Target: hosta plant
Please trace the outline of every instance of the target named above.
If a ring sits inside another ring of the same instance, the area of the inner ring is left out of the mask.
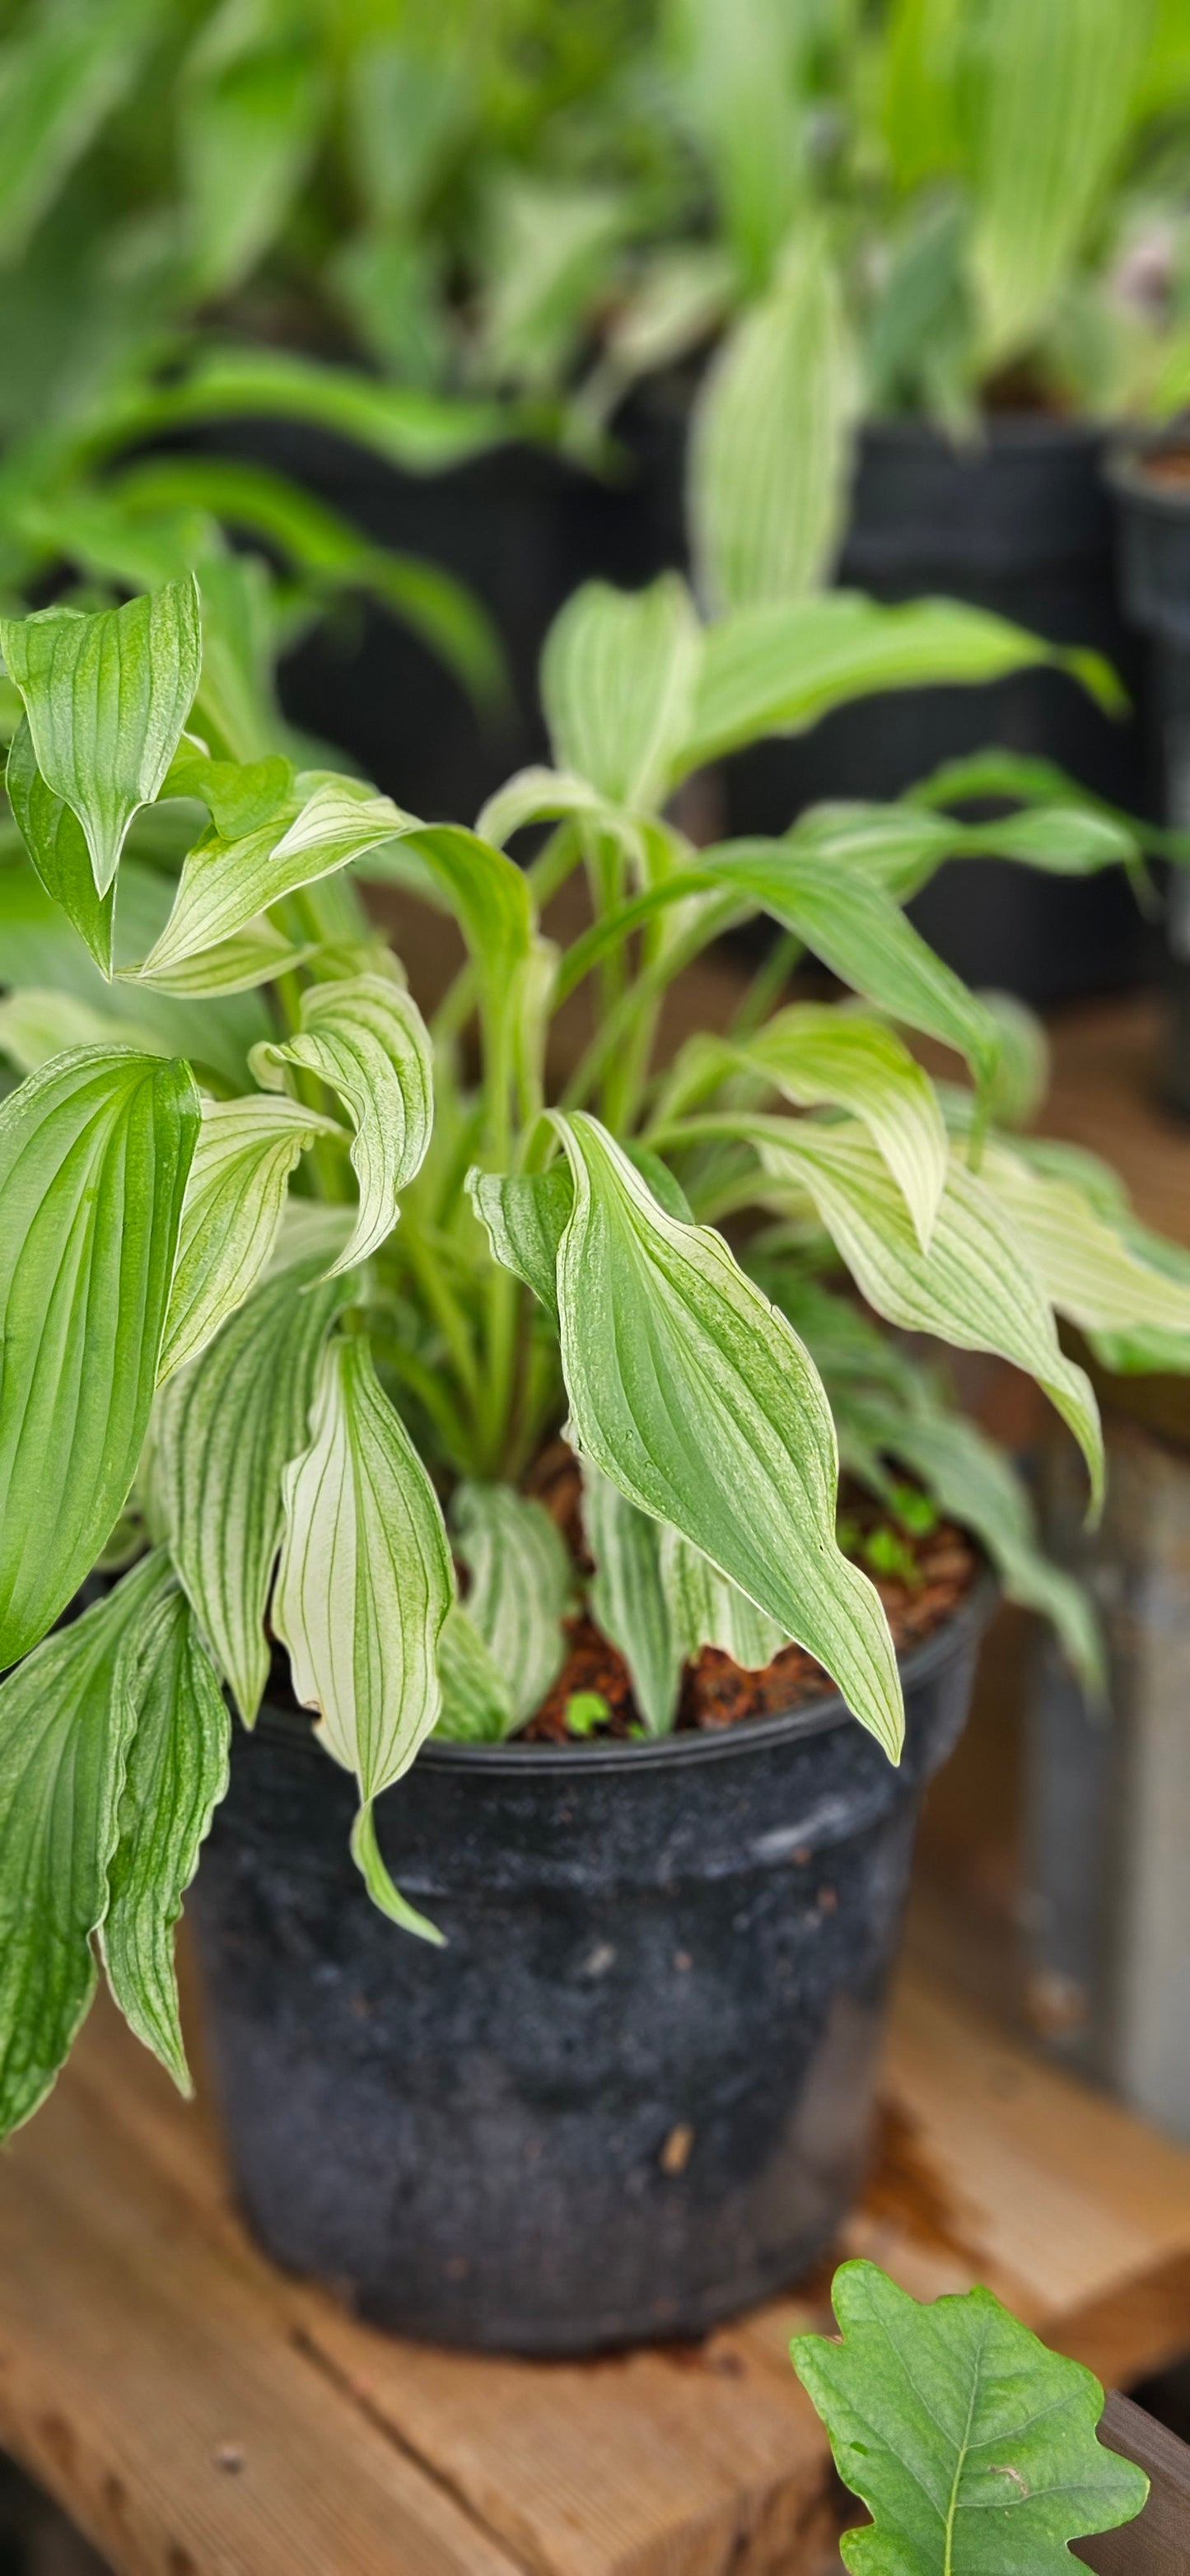
[[[1036,1095],[1035,1044],[1019,1013],[969,991],[912,930],[902,904],[944,857],[990,849],[1065,872],[1136,861],[1125,825],[1043,782],[1000,823],[965,823],[946,809],[946,781],[894,807],[819,807],[780,838],[695,849],[666,810],[684,777],[715,754],[876,687],[984,679],[1049,651],[992,617],[939,604],[884,610],[852,595],[700,622],[680,580],[629,596],[596,585],[570,602],[547,644],[542,685],[557,766],[515,776],[471,827],[424,824],[352,775],[233,753],[236,665],[207,670],[193,578],[89,616],[63,607],[0,623],[0,649],[23,712],[8,761],[9,837],[0,855],[1,1039],[13,1076],[0,1110],[0,1707],[0,2106],[10,2127],[43,2098],[104,1967],[123,2012],[181,2078],[170,1930],[226,1773],[229,1705],[246,1725],[285,1678],[359,1788],[353,1851],[376,1902],[431,1939],[384,1870],[373,1811],[433,1731],[482,1741],[522,1727],[560,1672],[575,1592],[627,1662],[643,1730],[672,1727],[683,1665],[707,1641],[754,1670],[798,1640],[896,1762],[904,1724],[897,1662],[880,1597],[837,1527],[839,1459],[898,1529],[935,1507],[973,1532],[1014,1596],[1049,1610],[1084,1669],[1096,1645],[1080,1595],[1036,1554],[1028,1504],[1003,1457],[951,1407],[939,1376],[876,1325],[1003,1355],[1036,1378],[1082,1446],[1096,1503],[1102,1450],[1092,1387],[1058,1340],[1058,1313],[1094,1337],[1143,1328],[1190,1350],[1190,1295],[1095,1166],[1021,1132]],[[665,996],[710,940],[758,912],[781,930],[729,1029],[658,1043]],[[461,931],[466,957],[429,1025],[356,892],[365,877],[395,882]],[[587,1574],[523,1479],[562,1428],[582,1462]],[[556,1015],[581,987],[595,1000],[591,1039],[567,1071],[550,1044]],[[539,919],[572,876],[587,883],[587,924],[560,946]],[[901,1032],[940,1042],[967,1079],[935,1085]],[[802,955],[844,989],[787,992]],[[538,844],[524,866],[504,846],[532,829]]]

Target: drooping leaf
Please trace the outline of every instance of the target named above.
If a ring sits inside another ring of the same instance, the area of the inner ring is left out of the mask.
[[[300,1033],[284,1042],[267,1042],[253,1052],[253,1069],[261,1081],[281,1083],[286,1064],[309,1069],[333,1089],[349,1111],[355,1130],[350,1156],[360,1186],[357,1224],[335,1267],[344,1271],[363,1261],[390,1234],[399,1213],[399,1193],[419,1169],[429,1142],[433,1113],[433,1053],[428,1031],[412,997],[388,976],[365,974],[348,979],[309,986],[302,995]]]
[[[107,1906],[108,1865],[115,1847],[126,1750],[135,1715],[131,1702],[114,1690],[116,1666],[127,1624],[169,1576],[159,1554],[141,1562],[113,1591],[68,1626],[47,1637],[0,1686],[0,2133],[5,2134],[31,2116],[49,2091],[91,2001],[96,1977],[90,1942]]]
[[[973,1533],[988,1553],[1008,1599],[1050,1619],[1081,1682],[1093,1697],[1102,1697],[1104,1685],[1103,1645],[1092,1604],[1084,1587],[1042,1553],[1027,1490],[1005,1453],[972,1420],[955,1413],[890,1410],[884,1418],[870,1403],[864,1408],[865,1430],[922,1482],[942,1512]]]
[[[841,535],[850,455],[850,429],[856,406],[857,372],[839,281],[824,235],[813,227],[802,227],[769,294],[748,309],[728,333],[700,393],[693,418],[688,499],[699,589],[712,612],[799,600],[822,581]]]
[[[673,778],[766,735],[802,732],[833,707],[870,692],[940,684],[983,685],[1016,670],[1049,664],[1072,672],[1109,710],[1119,712],[1126,702],[1110,668],[1096,655],[1056,648],[989,612],[946,600],[924,600],[888,607],[854,592],[837,591],[806,599],[771,601],[734,610],[705,629],[691,736],[673,755]]]
[[[188,366],[173,379],[135,390],[121,408],[113,403],[104,431],[113,446],[188,423],[244,416],[302,420],[354,441],[410,473],[438,473],[500,442],[510,434],[510,415],[500,403],[448,398],[415,386],[387,382],[358,370],[319,362],[277,347],[230,345],[203,347]]]
[[[255,990],[302,966],[313,953],[309,944],[294,946],[263,914],[246,922],[240,930],[214,946],[170,964],[137,967],[127,975],[139,988],[159,991],[188,1001],[227,996]]]
[[[184,863],[175,901],[164,929],[143,965],[148,980],[230,940],[261,912],[290,893],[346,866],[351,860],[408,827],[410,821],[389,800],[374,796],[349,779],[320,782],[303,795],[301,778],[287,808],[241,836],[226,839],[215,829],[203,836]]]
[[[660,1532],[660,1571],[683,1656],[694,1657],[703,1646],[712,1646],[729,1656],[744,1669],[760,1671],[789,1641],[785,1632],[715,1568],[707,1557],[670,1526]]]
[[[475,1211],[487,1231],[494,1258],[529,1286],[546,1310],[557,1318],[556,1272],[558,1247],[573,1204],[573,1187],[567,1166],[560,1162],[541,1175],[504,1177],[473,1170],[467,1176],[467,1186]]]
[[[519,770],[487,800],[476,821],[477,836],[502,849],[517,831],[533,823],[584,816],[607,825],[615,812],[587,777],[538,765]],[[622,828],[629,818],[619,816]]]
[[[589,1594],[592,1617],[604,1636],[622,1653],[631,1675],[634,1697],[646,1727],[655,1737],[668,1733],[674,1725],[685,1645],[675,1622],[661,1564],[662,1524],[629,1500],[589,1457],[583,1460],[583,1524],[595,1571]]]
[[[37,766],[47,787],[70,807],[83,828],[98,894],[105,895],[113,880],[128,826],[139,807],[152,801],[162,785],[198,685],[201,651],[198,595],[193,575],[116,609],[85,616],[67,608],[50,608],[23,619],[0,618],[0,651],[23,700]]]
[[[159,1470],[163,1516],[175,1564],[206,1640],[248,1726],[256,1716],[268,1677],[269,1653],[264,1624],[272,1573],[283,1527],[282,1471],[305,1447],[321,1349],[349,1283],[321,1278],[327,1256],[321,1245],[254,1289],[185,1374],[171,1382],[158,1402],[165,1415]]]
[[[693,602],[681,576],[669,572],[638,592],[620,591],[601,581],[589,582],[572,594],[549,631],[541,663],[541,695],[559,771],[577,773],[614,805],[650,807],[663,793],[673,750],[689,733],[702,638]]]
[[[399,1417],[380,1389],[364,1339],[334,1340],[323,1355],[313,1410],[310,1446],[284,1473],[285,1525],[273,1612],[274,1624],[290,1652],[295,1693],[301,1704],[320,1710],[318,1731],[330,1754],[356,1775],[365,1807],[408,1768],[438,1714],[437,1640],[455,1589],[448,1542],[434,1489]]]
[[[1029,2569],[1029,2576],[1062,2576],[1069,2565],[1068,2541],[1117,2527],[1141,2511],[1148,2489],[1143,2472],[1095,2439],[1104,2393],[1089,2369],[1048,2349],[984,2287],[920,2304],[867,2261],[850,2261],[836,2271],[832,2297],[843,2341],[799,2334],[791,2346],[794,2365],[827,2428],[838,2472],[874,2516],[870,2527],[845,2533],[840,2547],[847,2566],[858,2576],[981,2576],[987,2571]]]
[[[159,1368],[162,1381],[196,1355],[255,1285],[271,1256],[281,1219],[289,1178],[302,1151],[323,1135],[342,1136],[335,1123],[291,1100],[254,1097],[206,1103],[189,1176]]]
[[[718,885],[734,888],[774,916],[854,990],[896,1018],[935,1037],[964,1055],[980,1079],[990,1078],[999,1055],[999,1035],[994,1016],[929,947],[882,889],[852,870],[824,862],[812,846],[804,850],[796,830],[783,840],[726,842],[700,854],[699,864]]]
[[[828,1101],[850,1110],[866,1126],[903,1193],[923,1249],[927,1249],[936,1209],[946,1181],[947,1145],[945,1128],[933,1085],[893,1032],[879,1024],[830,1006],[797,1003],[774,1015],[750,1040],[730,1050],[740,1064],[764,1073],[793,1103],[804,1108]]]
[[[442,1703],[434,1730],[437,1736],[460,1741],[501,1741],[515,1729],[516,1720],[510,1683],[464,1607],[456,1602],[449,1610],[439,1635],[437,1658]]]
[[[869,1139],[858,1128],[818,1125],[805,1120],[790,1123],[788,1144],[764,1142],[759,1149],[767,1170],[797,1182],[809,1193],[862,1293],[879,1314],[906,1329],[931,1333],[956,1347],[996,1351],[1036,1379],[1078,1440],[1087,1461],[1095,1506],[1102,1491],[1102,1436],[1093,1392],[1084,1372],[1062,1355],[1042,1279],[986,1183],[954,1157],[927,1254],[922,1253],[900,1194]]]
[[[15,820],[33,865],[45,890],[62,908],[106,976],[113,970],[114,889],[101,896],[97,892],[86,838],[75,812],[48,788],[37,766],[28,720],[23,716],[9,749],[5,782]]]
[[[897,1758],[904,1728],[893,1644],[875,1591],[839,1551],[835,1535],[837,1455],[831,1415],[816,1370],[792,1328],[737,1266],[719,1234],[669,1218],[622,1151],[592,1117],[555,1115],[574,1183],[574,1206],[559,1248],[557,1271],[563,1367],[577,1444],[642,1510],[671,1523],[826,1667],[856,1715]]]
[[[560,1622],[573,1586],[573,1571],[562,1534],[544,1506],[507,1486],[465,1481],[456,1489],[451,1514],[457,1549],[472,1579],[465,1606],[468,1618],[490,1653],[510,1695],[516,1724],[523,1724],[534,1715],[561,1668],[567,1646]]]
[[[0,1395],[0,1667],[14,1661],[45,1632],[92,1565],[127,1495],[148,1422],[189,1168],[199,1125],[198,1097],[187,1066],[115,1048],[89,1048],[52,1060],[0,1105],[0,1345],[5,1353]]]
[[[155,1591],[124,1630],[115,1675],[115,1698],[126,1703],[131,1730],[101,1943],[109,1987],[126,2020],[187,2094],[192,2091],[179,2022],[172,1933],[214,1811],[227,1785],[229,1718],[218,1679],[201,1645],[189,1603],[181,1590]]]
[[[1172,1276],[1141,1259],[1123,1233],[1074,1180],[1039,1170],[1004,1146],[995,1146],[985,1158],[986,1181],[1012,1230],[1023,1240],[1056,1309],[1083,1327],[1111,1332],[1156,1328],[1175,1334],[1190,1335],[1190,1278]]]

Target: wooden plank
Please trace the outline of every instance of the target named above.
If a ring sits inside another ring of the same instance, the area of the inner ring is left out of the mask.
[[[53,2102],[0,2162],[0,2438],[58,2497],[122,2576],[380,2576],[814,2576],[836,2563],[840,2498],[821,2431],[788,2365],[790,2332],[828,2323],[828,2273],[694,2348],[653,2348],[583,2366],[466,2358],[372,2333],[320,2292],[278,2275],[250,2246],[233,2210],[209,2115],[180,2103],[158,2070],[101,2005]],[[873,2253],[918,2296],[988,2278],[1034,2324],[1110,2376],[1167,2357],[1190,2274],[1190,2158],[1020,2049],[915,1970],[894,2009],[878,2167],[845,2246]]]
[[[1127,2398],[1114,2392],[1108,2398],[1099,2433],[1106,2445],[1138,2463],[1150,2478],[1150,2493],[1141,2516],[1120,2529],[1074,2545],[1073,2554],[1101,2576],[1183,2576],[1190,2563],[1190,2447]]]

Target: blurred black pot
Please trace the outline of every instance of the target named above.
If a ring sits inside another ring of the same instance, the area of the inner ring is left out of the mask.
[[[1136,442],[1112,455],[1106,473],[1117,511],[1122,595],[1127,614],[1150,640],[1152,712],[1158,740],[1162,815],[1170,826],[1190,829],[1190,428]],[[1164,1087],[1171,1105],[1190,1115],[1190,874],[1175,869],[1171,877],[1168,914],[1167,1005]]]

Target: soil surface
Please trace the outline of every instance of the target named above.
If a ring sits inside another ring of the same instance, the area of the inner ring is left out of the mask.
[[[1161,485],[1179,488],[1190,486],[1190,447],[1155,449],[1138,460],[1145,479]]]
[[[572,1644],[567,1662],[539,1712],[513,1741],[569,1743],[629,1738],[643,1731],[626,1662],[582,1612],[566,1622]],[[804,1649],[791,1644],[760,1672],[744,1670],[721,1651],[707,1646],[686,1669],[676,1723],[678,1732],[720,1729],[746,1719],[772,1715],[820,1697],[835,1688],[821,1666]],[[967,1534],[941,1520],[925,1535],[896,1534],[913,1571],[891,1576],[868,1568],[885,1608],[898,1653],[914,1647],[950,1616],[977,1577],[983,1563]],[[579,1471],[570,1449],[558,1441],[543,1456],[527,1483],[556,1518],[581,1568],[590,1566],[583,1549]],[[588,1737],[578,1738],[566,1727],[567,1704],[575,1694],[593,1692],[606,1700],[611,1716]],[[859,1492],[843,1492],[843,1513],[857,1539],[856,1554],[862,1565],[864,1540],[885,1525],[877,1506]]]

